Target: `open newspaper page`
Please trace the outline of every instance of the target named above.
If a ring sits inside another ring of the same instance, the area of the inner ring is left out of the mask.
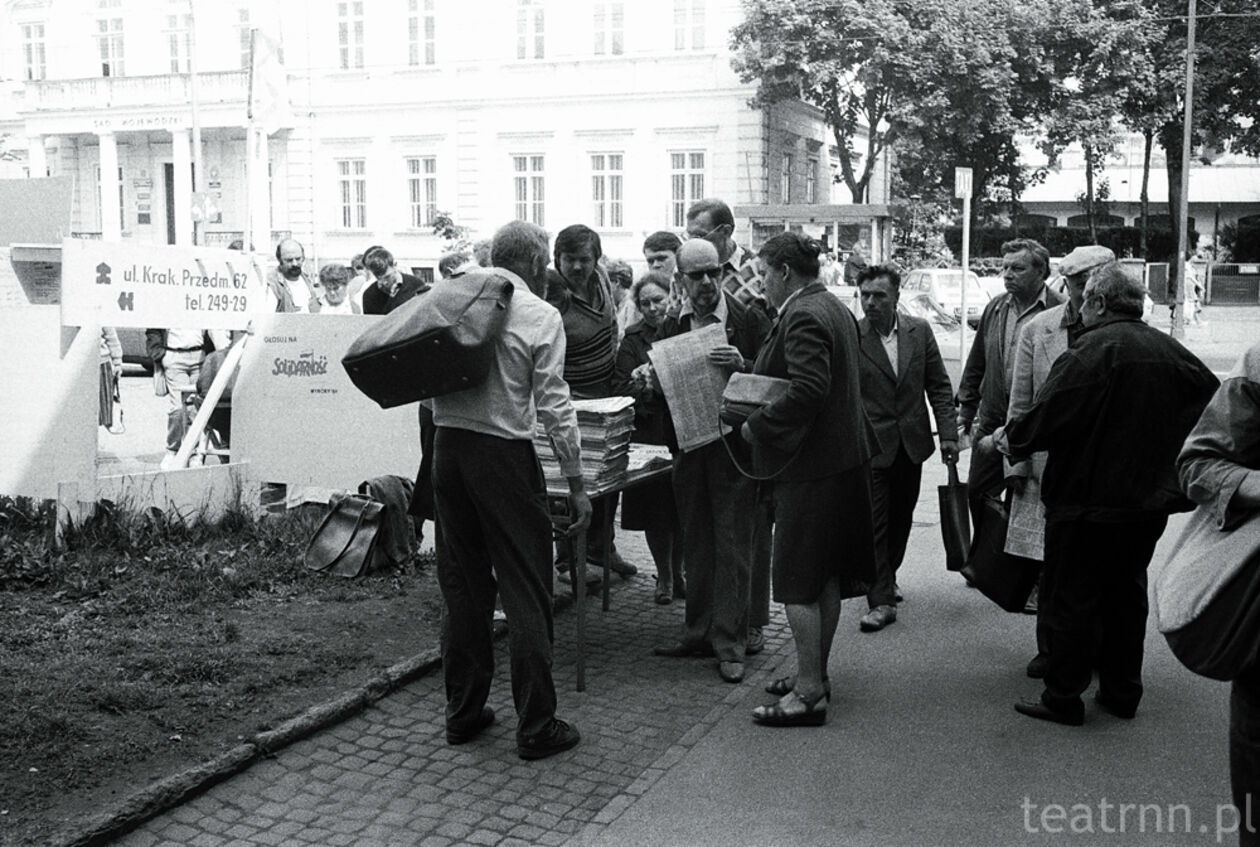
[[[680,450],[688,452],[717,440],[730,429],[719,422],[721,397],[729,376],[725,369],[710,362],[707,355],[715,348],[728,343],[725,331],[719,323],[707,326],[654,342],[648,354],[672,416]]]

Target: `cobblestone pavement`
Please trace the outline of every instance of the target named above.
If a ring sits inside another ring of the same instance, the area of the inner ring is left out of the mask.
[[[452,748],[444,742],[442,678],[439,669],[381,700],[359,716],[295,744],[117,840],[124,847],[254,845],[559,845],[586,827],[602,827],[624,811],[757,686],[758,690],[779,661],[776,654],[789,638],[781,607],[775,610],[764,653],[748,659],[745,681],[735,686],[719,680],[714,659],[671,659],[652,656],[651,645],[675,640],[683,617],[683,603],[655,606],[651,560],[639,534],[620,533],[617,544],[628,560],[638,563],[640,574],[626,581],[615,578],[610,612],[603,613],[595,596],[587,604],[586,692],[576,693],[575,616],[572,607],[556,616],[555,676],[560,705],[558,715],[576,724],[584,738],[576,749],[538,762],[521,761],[515,753],[515,729],[505,639],[498,642],[496,676],[489,703],[498,721],[472,743]]]

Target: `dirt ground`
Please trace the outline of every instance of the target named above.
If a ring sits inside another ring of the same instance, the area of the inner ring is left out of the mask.
[[[347,596],[334,590],[256,598],[217,614],[216,629],[229,632],[242,653],[265,654],[269,683],[225,698],[210,691],[195,699],[182,698],[174,709],[102,709],[91,715],[92,726],[86,736],[112,748],[96,759],[109,764],[97,772],[62,775],[57,786],[46,780],[59,769],[13,760],[0,767],[0,843],[7,845],[48,844],[55,834],[72,830],[149,783],[162,780],[237,746],[244,740],[358,686],[382,670],[437,645],[441,602],[431,567],[407,578],[405,594],[379,597]],[[189,621],[156,621],[153,626],[189,627]],[[7,618],[14,609],[0,607]],[[30,597],[21,599],[29,612]],[[229,688],[210,681],[210,688]]]

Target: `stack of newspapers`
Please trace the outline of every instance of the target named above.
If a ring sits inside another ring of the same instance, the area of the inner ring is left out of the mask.
[[[628,465],[630,442],[634,424],[634,400],[628,397],[611,397],[598,399],[573,401],[581,436],[581,455],[584,481],[588,487],[598,488],[615,482],[625,473]],[[534,439],[537,454],[545,476],[549,481],[564,480],[550,440],[542,426],[538,425],[535,430]]]

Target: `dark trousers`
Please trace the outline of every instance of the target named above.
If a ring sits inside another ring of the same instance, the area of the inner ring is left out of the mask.
[[[968,498],[972,528],[979,526],[985,496],[1002,497],[1005,486],[1005,473],[1002,454],[996,450],[979,450],[974,446],[985,436],[991,434],[991,430],[984,430],[977,425],[972,432],[972,446],[968,474]]]
[[[749,627],[766,627],[770,620],[772,540],[773,536],[773,485],[754,485],[756,489],[750,579]]]
[[[1239,812],[1239,843],[1244,847],[1257,847],[1260,843],[1260,750],[1260,669],[1251,669],[1232,682],[1230,706],[1229,751],[1232,799]]]
[[[683,554],[687,588],[683,642],[696,646],[710,643],[719,660],[743,662],[749,617],[750,579],[755,516],[754,486],[734,468],[722,444],[715,442],[690,452],[680,452],[674,459],[675,496],[682,530]]]
[[[1163,515],[1141,521],[1124,523],[1098,523],[1081,520],[1047,521],[1045,559],[1038,607],[1049,636],[1049,661],[1042,701],[1057,711],[1076,711],[1083,707],[1080,698],[1091,682],[1093,659],[1097,663],[1100,693],[1120,709],[1136,709],[1142,695],[1141,673],[1148,606],[1146,569],[1168,519]],[[1094,647],[1096,627],[1100,635],[1096,656]]]
[[[880,468],[872,467],[872,510],[875,550],[876,580],[867,596],[870,609],[882,605],[895,605],[896,574],[903,561],[920,490],[922,466],[912,461],[901,446],[891,466]]]
[[[436,543],[438,580],[448,609],[441,652],[447,697],[446,722],[451,728],[474,726],[488,697],[494,670],[492,619],[497,591],[510,624],[508,634],[513,696],[518,719],[517,738],[533,736],[546,728],[557,707],[552,672],[553,617],[552,606],[551,527],[547,509],[544,481],[531,442],[507,440],[460,429],[440,427],[436,430],[433,478],[437,519]]]

